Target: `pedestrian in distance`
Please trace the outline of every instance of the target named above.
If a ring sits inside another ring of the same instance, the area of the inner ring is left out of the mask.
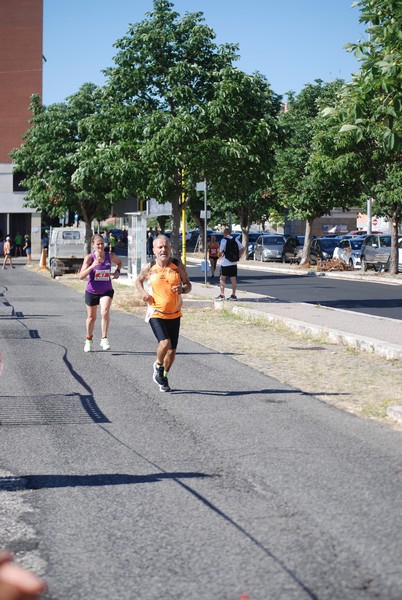
[[[237,301],[236,291],[237,289],[237,263],[243,255],[245,251],[245,248],[238,239],[231,236],[231,232],[229,228],[225,228],[223,233],[224,237],[221,241],[218,255],[222,258],[220,274],[220,293],[216,300],[225,300],[225,295],[224,295],[227,276],[228,278],[229,276],[231,284],[232,290],[231,296],[227,298],[230,301]]]
[[[109,234],[108,242],[109,244],[109,248],[110,252],[114,252],[115,250],[116,243],[116,239],[111,231]]]
[[[46,584],[31,571],[20,566],[14,562],[11,554],[5,551],[0,553],[0,600],[33,600],[39,597],[46,589]]]
[[[6,236],[6,239],[4,243],[3,249],[4,257],[3,264],[2,268],[4,269],[8,268],[6,266],[7,262],[9,262],[11,268],[16,268],[13,266],[12,255],[11,244],[11,240],[10,236]]]
[[[149,260],[152,260],[153,256],[153,246],[154,238],[152,230],[149,230],[147,235],[146,250],[147,256]]]
[[[105,251],[109,251],[109,238],[108,231],[106,230],[104,230],[102,236],[102,237],[104,241],[104,247]]]
[[[100,234],[96,234],[92,238],[91,242],[92,246],[92,251],[84,259],[82,267],[79,276],[80,280],[88,279],[85,291],[85,301],[87,308],[86,331],[86,339],[84,347],[84,352],[92,351],[93,335],[97,314],[99,304],[101,308],[101,336],[100,347],[105,351],[110,349],[110,344],[108,338],[108,333],[110,321],[110,311],[114,292],[112,281],[120,276],[120,271],[122,267],[122,261],[113,253],[105,250],[105,244],[103,238]],[[117,267],[112,274],[112,263],[114,263]]]
[[[171,391],[168,380],[169,372],[175,359],[179,336],[182,304],[182,294],[191,292],[192,286],[185,268],[181,262],[171,257],[171,247],[168,237],[160,235],[154,240],[153,247],[154,260],[145,264],[136,280],[136,286],[144,302],[148,303],[148,307],[146,319],[150,325],[157,341],[156,360],[153,366],[153,380],[158,385],[161,392],[167,392]]]
[[[24,242],[23,251],[25,251],[27,258],[27,265],[31,265],[32,264],[31,245],[30,238],[28,234],[24,235]]]
[[[216,269],[220,246],[219,245],[216,241],[216,236],[212,235],[208,244],[208,253],[211,270],[211,278],[214,278]]]
[[[20,232],[19,233],[18,229],[14,237],[15,247],[15,257],[20,257],[22,256],[23,238]]]

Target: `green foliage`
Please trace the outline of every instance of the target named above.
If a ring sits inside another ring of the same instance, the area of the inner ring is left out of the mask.
[[[119,147],[119,155],[111,162],[109,147],[103,153],[105,171],[110,171],[114,181],[124,179],[126,189],[145,197],[152,196],[161,202],[170,201],[173,206],[173,244],[177,235],[181,209],[180,200],[184,183],[185,203],[195,212],[199,210],[199,200],[194,192],[196,182],[207,179],[212,211],[223,212],[223,203],[229,204],[234,211],[240,202],[247,202],[267,186],[267,175],[274,161],[273,141],[277,139],[276,115],[279,110],[279,98],[274,95],[265,79],[260,75],[249,76],[232,66],[237,57],[237,46],[226,44],[219,46],[214,43],[215,33],[205,24],[201,13],[187,13],[182,18],[171,9],[173,5],[165,0],[156,0],[152,11],[144,21],[130,27],[127,35],[115,44],[118,49],[114,66],[106,71],[108,79],[106,96],[113,99],[104,116],[94,118],[98,123],[104,119],[107,125],[90,125],[112,136]],[[126,168],[114,174],[119,164],[124,164]]]
[[[368,39],[354,44],[349,44],[345,47],[355,55],[360,62],[360,70],[353,78],[352,82],[348,89],[346,97],[347,114],[351,124],[358,126],[360,135],[377,135],[380,129],[379,141],[386,151],[399,151],[402,143],[402,123],[401,118],[402,96],[402,38],[401,34],[402,12],[402,4],[393,0],[361,0],[353,4],[361,9],[359,21],[367,25]]]
[[[92,84],[86,84],[64,103],[55,104],[48,107],[41,105],[38,96],[32,96],[30,108],[32,112],[31,127],[25,134],[23,143],[20,148],[14,149],[10,155],[15,163],[15,170],[25,175],[24,185],[28,188],[26,203],[29,207],[38,208],[52,217],[62,216],[66,211],[77,212],[89,230],[93,218],[102,219],[110,215],[110,203],[98,181],[94,182],[89,171],[82,172],[81,153],[86,142],[86,131],[80,126],[86,118],[98,110],[101,90]]]
[[[364,189],[375,201],[373,210],[380,216],[385,216],[390,220],[392,243],[390,273],[397,273],[397,243],[402,204],[401,160],[400,155],[402,147],[402,40],[401,32],[402,14],[402,4],[393,0],[361,0],[353,4],[361,9],[360,22],[367,25],[368,40],[348,45],[347,49],[355,54],[361,64],[359,73],[354,76],[352,82],[345,90],[340,103],[343,120],[342,132],[350,132],[354,137],[356,148],[361,160],[360,178]]]
[[[329,213],[335,205],[347,209],[356,198],[355,180],[353,156],[345,152],[344,138],[338,135],[339,125],[335,115],[327,108],[335,105],[344,82],[338,81],[326,84],[319,80],[312,84],[307,85],[298,96],[291,95],[289,101],[289,110],[282,115],[281,119],[285,132],[285,145],[277,151],[276,189],[283,205],[291,218],[313,219]]]

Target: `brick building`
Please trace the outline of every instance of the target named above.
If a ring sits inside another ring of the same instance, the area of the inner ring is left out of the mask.
[[[0,235],[13,235],[17,232],[31,234],[33,254],[40,254],[41,215],[32,209],[24,207],[24,192],[19,185],[18,177],[13,174],[13,166],[9,154],[13,148],[20,146],[23,135],[29,127],[29,121],[31,114],[28,109],[31,95],[36,94],[42,96],[43,54],[43,0],[0,0]]]

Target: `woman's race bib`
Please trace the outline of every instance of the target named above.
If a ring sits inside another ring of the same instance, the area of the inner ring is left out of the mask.
[[[106,269],[108,270],[96,270],[94,274],[94,280],[99,282],[102,281],[110,281],[110,276],[111,272],[110,269]]]

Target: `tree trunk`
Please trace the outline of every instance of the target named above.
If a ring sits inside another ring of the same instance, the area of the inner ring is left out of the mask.
[[[86,206],[84,202],[80,202],[81,215],[85,224],[85,248],[86,254],[90,254],[92,245],[91,244],[92,234],[93,236],[92,226],[93,216],[86,211]]]
[[[85,221],[85,244],[86,254],[90,254],[91,252],[91,242],[92,236],[93,234],[91,224],[92,226],[92,221]]]
[[[161,234],[165,232],[165,230],[167,219],[167,215],[162,215],[158,216],[157,220]]]
[[[310,262],[310,252],[312,240],[312,226],[314,221],[314,217],[309,217],[306,221],[305,237],[303,250],[300,264],[302,265],[306,264]]]
[[[249,258],[247,248],[248,250],[249,238],[249,230],[251,225],[250,220],[250,215],[249,211],[247,207],[242,207],[240,213],[240,223],[242,234],[242,243],[246,250],[244,257],[247,261]]]

